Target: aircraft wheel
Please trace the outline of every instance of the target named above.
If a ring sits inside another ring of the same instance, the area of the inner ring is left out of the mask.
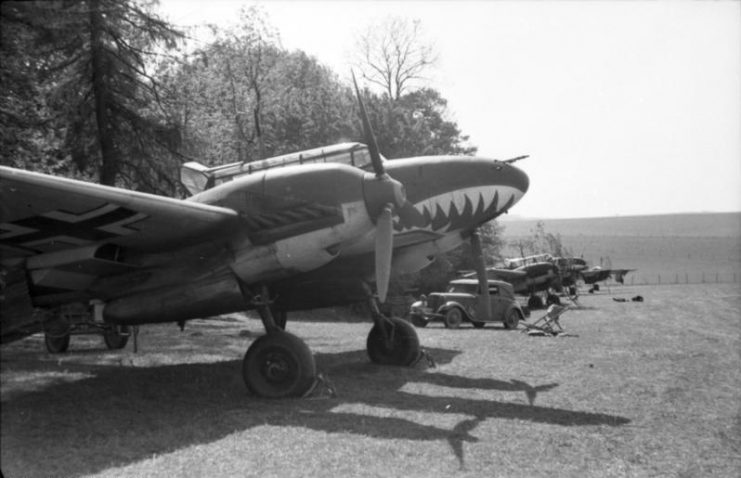
[[[472,321],[473,326],[476,328],[482,328],[485,326],[485,322],[481,321]]]
[[[46,332],[45,335],[45,344],[48,352],[54,354],[63,353],[67,351],[70,343],[70,335],[68,332],[60,335],[54,332]]]
[[[129,337],[129,326],[124,325],[120,326],[114,325],[106,329],[103,336],[106,345],[108,349],[113,350],[123,349],[127,344]]]
[[[417,358],[420,352],[419,341],[417,334],[413,326],[407,322],[399,318],[394,317],[390,319],[393,327],[392,336],[390,343],[386,342],[384,332],[375,324],[369,334],[367,340],[367,352],[371,361],[378,364],[387,365],[407,366],[412,364]]]
[[[504,327],[511,330],[516,329],[519,323],[520,318],[520,314],[516,309],[512,309],[506,314],[504,322]]]
[[[316,368],[314,358],[308,346],[301,339],[290,333],[280,330],[274,330],[256,339],[248,349],[244,357],[242,370],[243,378],[248,389],[258,396],[269,398],[280,398],[302,396],[312,385],[316,375]]]
[[[542,309],[544,307],[543,302],[543,301],[540,297],[536,295],[532,295],[528,300],[528,308],[532,310]]]
[[[452,328],[454,329],[459,327],[463,320],[463,314],[461,310],[456,307],[452,307],[446,314],[444,321],[446,328]]]
[[[420,315],[416,314],[413,314],[410,316],[412,324],[417,327],[423,328],[427,326],[429,322],[426,318]]]

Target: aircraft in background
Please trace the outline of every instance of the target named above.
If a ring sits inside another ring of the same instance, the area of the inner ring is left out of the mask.
[[[470,237],[475,255],[482,256],[476,228],[508,211],[528,191],[529,177],[509,161],[457,156],[430,156],[387,161],[380,155],[359,92],[355,84],[367,144],[345,143],[246,164],[237,163],[213,168],[191,163],[184,166],[181,179],[194,196],[181,200],[8,168],[0,166],[0,266],[3,286],[0,319],[4,343],[44,329],[50,352],[66,352],[71,334],[84,328],[100,330],[109,349],[125,347],[131,325],[172,322],[253,309],[259,313],[265,333],[250,345],[243,359],[242,376],[250,391],[264,397],[301,396],[314,384],[316,371],[313,355],[303,340],[285,330],[288,311],[367,301],[371,304],[373,324],[366,343],[370,359],[379,364],[410,365],[420,354],[415,328],[401,319],[382,316],[377,305],[385,301],[391,273],[416,272],[431,263],[435,256],[455,248]]]
[[[528,308],[533,309],[542,308],[544,304],[549,304],[554,301],[552,291],[562,291],[560,270],[557,265],[550,261],[550,256],[545,254],[514,259],[506,259],[504,268],[492,267],[486,268],[487,278],[507,282],[512,285],[516,294],[528,297]],[[473,277],[476,272],[467,272],[464,277]]]
[[[505,259],[503,268],[490,267],[486,269],[488,278],[508,282],[513,285],[516,294],[528,296],[528,308],[535,309],[558,302],[558,298],[553,292],[562,292],[564,288],[569,288],[569,295],[575,295],[577,286],[580,281],[592,286],[590,293],[599,289],[598,282],[604,281],[612,277],[619,283],[623,284],[625,275],[636,269],[604,269],[598,266],[590,268],[584,259],[572,257],[556,257],[546,253],[529,256]],[[466,277],[474,275],[474,273],[466,273]]]

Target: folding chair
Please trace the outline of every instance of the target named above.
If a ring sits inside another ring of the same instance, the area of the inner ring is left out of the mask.
[[[554,304],[549,306],[545,315],[537,320],[532,324],[522,321],[519,323],[525,328],[520,332],[525,332],[529,335],[545,335],[556,336],[565,332],[558,319],[564,312],[570,308],[569,306],[563,306]]]

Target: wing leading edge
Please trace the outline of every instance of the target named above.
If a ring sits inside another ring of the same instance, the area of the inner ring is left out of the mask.
[[[0,166],[0,250],[4,259],[68,250],[94,244],[105,243],[147,252],[153,252],[181,247],[214,237],[223,231],[238,224],[238,213],[231,209],[105,186]]]

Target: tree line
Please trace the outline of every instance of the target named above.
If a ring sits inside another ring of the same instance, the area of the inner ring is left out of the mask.
[[[180,198],[187,193],[178,180],[180,164],[194,160],[210,166],[239,161],[244,162],[345,141],[365,141],[352,88],[335,72],[303,51],[283,49],[278,33],[258,7],[243,9],[237,26],[226,29],[213,27],[213,39],[194,48],[188,46],[186,34],[159,17],[152,2],[142,3],[131,0],[49,0],[0,3],[0,123],[1,139],[0,164]],[[358,71],[367,84],[380,86],[377,91],[366,88],[362,93],[380,149],[387,158],[442,154],[472,154],[477,152],[455,122],[447,118],[447,101],[434,87],[412,87],[434,60],[433,50],[419,41],[419,24],[394,18],[381,28],[372,27],[358,39]],[[441,267],[442,275],[465,266],[466,256],[456,252]],[[489,248],[498,250],[498,236],[490,225]]]
[[[150,6],[127,0],[61,0],[2,3],[0,50],[2,164],[82,178],[137,190],[177,196],[184,192],[177,182],[179,164],[192,159],[211,166],[236,161],[248,161],[347,140],[363,141],[353,91],[335,73],[301,50],[289,51],[280,46],[279,35],[258,8],[243,9],[238,26],[226,30],[214,26],[215,39],[194,49],[185,47],[185,34],[159,18]],[[397,71],[393,93],[363,91],[381,151],[389,158],[426,154],[455,154],[476,152],[454,122],[446,119],[446,100],[433,88],[405,89]],[[374,72],[370,60],[360,68]],[[405,73],[411,80],[418,72]]]

